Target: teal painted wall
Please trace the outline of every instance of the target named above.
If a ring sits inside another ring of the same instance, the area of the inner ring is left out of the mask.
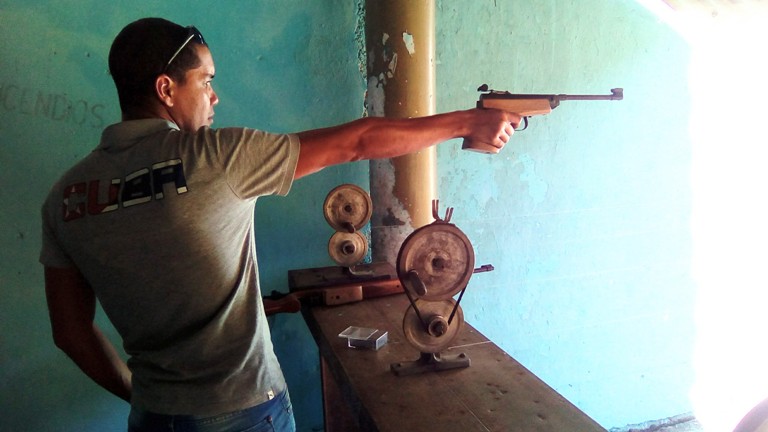
[[[564,102],[548,116],[532,118],[530,128],[514,135],[514,145],[496,157],[464,154],[454,146],[443,146],[438,154],[440,204],[455,206],[454,220],[475,244],[476,262],[495,264],[495,272],[475,275],[463,302],[466,319],[606,428],[669,417],[692,410],[688,395],[693,381],[694,301],[696,292],[690,273],[691,243],[689,223],[691,214],[688,66],[690,49],[680,37],[633,1],[599,0],[543,0],[531,1],[438,2],[438,112],[461,108],[477,97],[475,90],[480,83],[518,93],[608,93],[613,86],[626,89],[624,102]]]
[[[689,51],[678,37],[631,0],[542,0],[534,2],[511,0],[438,0],[438,111],[472,107],[480,82],[517,92],[602,93],[615,86],[626,87],[625,102],[567,102],[550,115],[534,119],[529,129],[516,135],[513,147],[494,157],[460,152],[456,142],[438,150],[440,201],[456,208],[454,220],[474,242],[478,263],[493,263],[496,271],[475,276],[463,302],[466,319],[607,428],[689,412],[693,288],[688,269],[690,242],[687,226],[689,213],[686,63]],[[0,198],[5,204],[0,211],[0,431],[123,431],[128,407],[91,383],[52,345],[37,255],[40,243],[38,210],[50,184],[70,165],[95,147],[103,127],[119,119],[118,101],[105,65],[111,39],[128,21],[145,16],[159,16],[201,28],[212,48],[217,68],[217,126],[242,125],[277,131],[297,131],[351,120],[363,114],[364,79],[360,71],[359,2],[286,0],[282,1],[182,2],[77,2],[0,0]],[[264,290],[285,290],[288,269],[331,264],[325,248],[332,231],[323,220],[321,206],[326,193],[341,182],[368,184],[366,163],[358,163],[331,169],[297,183],[288,198],[263,198],[256,214],[259,259]],[[299,315],[281,315],[271,319],[276,346],[291,388],[300,431],[322,429],[316,349]]]

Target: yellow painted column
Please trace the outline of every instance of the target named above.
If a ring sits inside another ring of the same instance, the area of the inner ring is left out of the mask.
[[[397,118],[410,118],[435,114],[435,0],[366,0],[366,33],[368,88],[366,101],[369,115]],[[370,166],[370,182],[374,213],[371,220],[372,252],[374,261],[387,261],[394,265],[402,242],[412,231],[433,221],[431,201],[436,197],[436,152],[435,147],[416,153],[388,160],[371,161]]]

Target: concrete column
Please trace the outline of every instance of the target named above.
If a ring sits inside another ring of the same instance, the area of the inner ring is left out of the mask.
[[[435,114],[435,0],[366,0],[366,35],[368,80],[367,103],[369,115],[397,118],[409,118]],[[402,242],[413,230],[432,222],[431,202],[436,196],[436,152],[434,147],[420,152],[388,160],[371,161],[370,166],[370,182],[373,211],[371,222],[372,250],[373,262],[386,261],[394,265]]]

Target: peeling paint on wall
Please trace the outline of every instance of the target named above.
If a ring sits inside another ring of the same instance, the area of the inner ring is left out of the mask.
[[[389,35],[385,32],[382,37],[382,61],[386,68],[385,72],[387,78],[393,78],[396,71],[397,65],[397,54],[388,43],[389,39]],[[375,66],[372,67],[375,69]]]
[[[363,81],[367,81],[367,69],[365,25],[366,12],[364,0],[356,0],[356,18],[354,34],[355,32],[355,42],[357,49],[358,68]],[[363,96],[363,110],[362,117],[366,117],[369,116],[368,106],[366,105],[367,91]]]
[[[410,34],[404,31],[403,36],[403,40],[407,50],[411,56],[415,54],[415,45],[413,35]]]
[[[530,155],[526,154],[521,154],[513,165],[522,165],[522,171],[519,177],[521,182],[528,184],[528,195],[531,197],[535,204],[540,204],[546,197],[548,189],[548,183],[540,176],[536,172],[536,163]]]
[[[385,99],[384,84],[385,78],[383,74],[376,76],[369,76],[368,79],[367,96],[366,94],[367,99],[366,103],[368,115],[375,117],[384,117],[385,113]]]
[[[397,66],[397,54],[391,45],[390,37],[388,33],[383,33],[381,39],[381,44],[370,47],[367,57],[367,73],[368,71],[366,102],[367,110],[369,115],[383,117],[385,114],[385,106],[386,100],[384,88],[387,84],[387,80],[395,77]]]
[[[392,165],[392,159],[383,159],[370,162],[377,167],[376,171],[379,175],[375,178],[371,178],[371,188],[388,192],[382,195],[382,199],[380,203],[387,209],[388,217],[391,220],[396,219],[400,221],[395,225],[404,225],[404,221],[410,220],[408,213],[403,210],[403,204],[399,201],[395,195],[395,169]],[[373,226],[383,224],[383,221],[372,220]],[[383,211],[379,216],[384,217]],[[374,213],[374,220],[377,215]]]
[[[370,168],[370,187],[372,197],[376,197],[375,204],[377,206],[374,210],[371,221],[372,239],[371,248],[374,254],[375,259],[379,260],[383,259],[392,263],[396,262],[397,250],[390,245],[400,245],[406,236],[412,229],[410,216],[403,203],[399,200],[395,191],[396,178],[392,160],[388,159],[370,161]],[[405,225],[410,229],[402,229]]]
[[[397,66],[398,54],[393,52],[391,57],[387,65],[387,78],[393,78],[396,72]]]

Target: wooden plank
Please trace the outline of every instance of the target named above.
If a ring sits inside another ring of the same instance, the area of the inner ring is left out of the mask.
[[[351,432],[359,432],[359,428],[357,419],[347,404],[339,387],[328,366],[326,361],[320,355],[321,375],[324,417],[324,432],[338,431]]]
[[[390,364],[419,359],[420,353],[403,337],[402,320],[409,303],[404,295],[395,295],[344,306],[304,308],[303,314],[330,372],[335,380],[343,397],[357,419],[360,430],[371,431],[509,431],[605,431],[601,427],[470,325],[465,323],[454,342],[455,346],[448,349],[445,354],[467,353],[472,363],[469,368],[399,377],[390,372]],[[369,327],[389,331],[389,343],[377,351],[349,348],[344,340],[337,335],[349,326]]]
[[[309,289],[314,289],[354,284],[363,284],[367,282],[375,282],[385,280],[397,280],[397,273],[390,263],[371,263],[369,264],[360,264],[354,267],[355,274],[348,267],[335,266],[290,270],[288,272],[289,289],[291,292]]]

